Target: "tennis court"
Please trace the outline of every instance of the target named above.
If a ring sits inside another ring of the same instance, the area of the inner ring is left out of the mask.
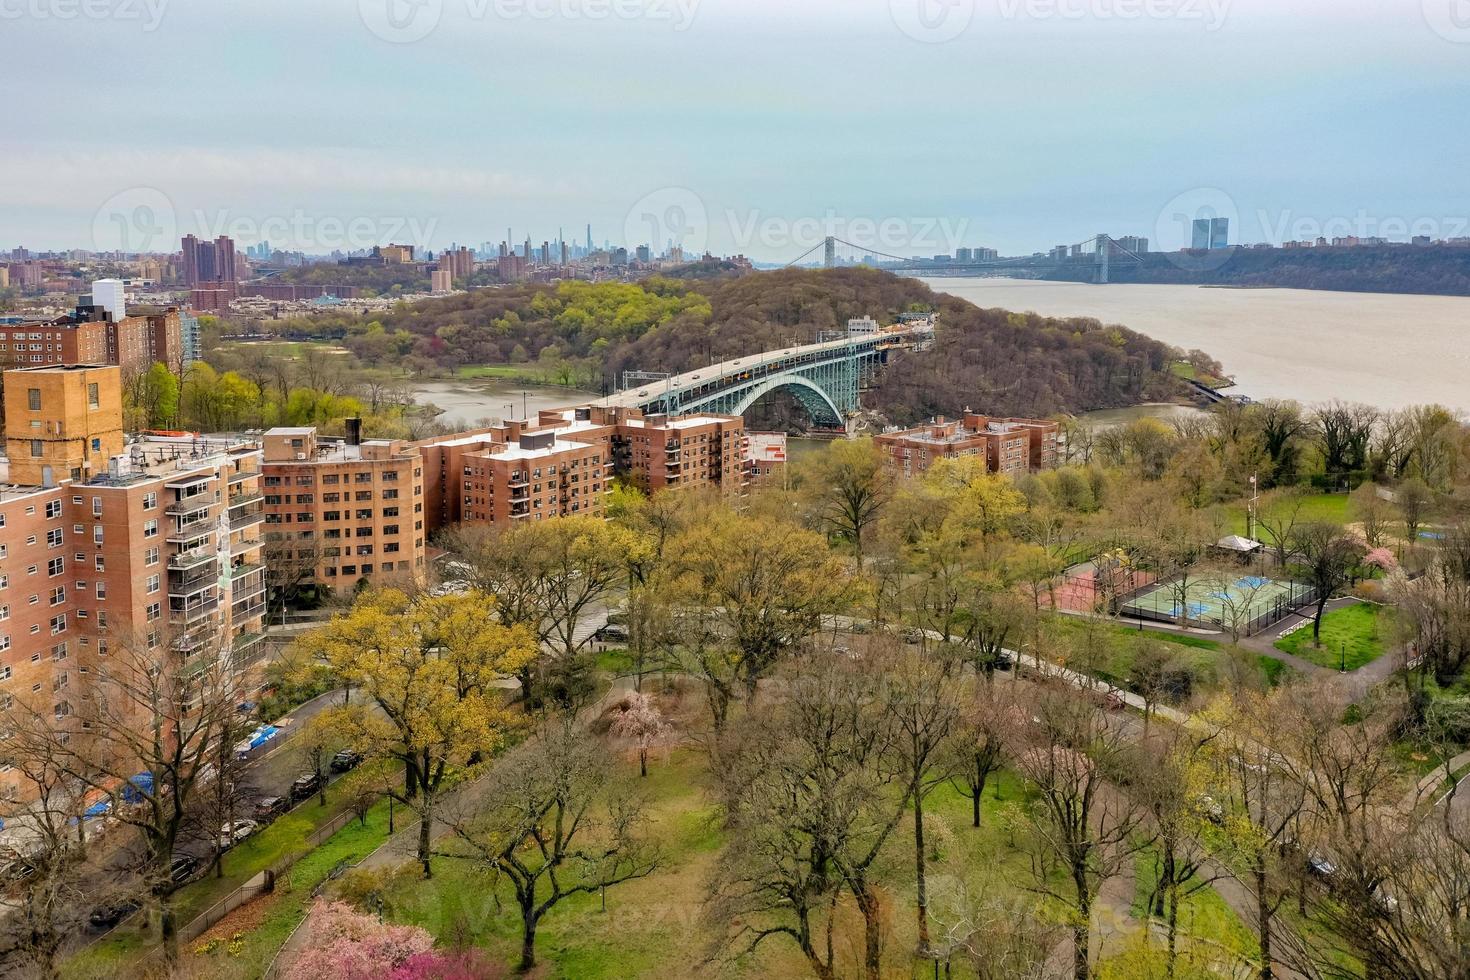
[[[1177,581],[1158,584],[1142,590],[1127,600],[1121,611],[1123,615],[1158,621],[1199,623],[1223,626],[1233,622],[1244,627],[1243,632],[1253,634],[1285,618],[1292,610],[1312,599],[1313,591],[1310,587],[1290,581],[1279,581],[1257,576],[1243,576],[1236,578],[1214,578],[1191,581],[1182,587]]]

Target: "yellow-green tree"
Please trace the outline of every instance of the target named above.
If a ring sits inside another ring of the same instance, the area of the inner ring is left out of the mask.
[[[797,474],[800,488],[807,497],[818,520],[834,537],[851,542],[860,564],[864,554],[864,532],[876,521],[892,494],[895,480],[890,469],[885,465],[881,451],[869,437],[835,442],[800,467]]]
[[[858,586],[846,562],[832,555],[823,536],[790,524],[759,520],[727,511],[712,513],[704,523],[689,528],[670,546],[681,571],[677,587],[690,615],[698,614],[699,622],[686,619],[683,637],[694,667],[707,683],[716,727],[723,727],[731,701],[742,691],[748,696],[781,654],[819,630],[823,616],[845,611],[859,596]]]
[[[537,655],[537,639],[525,625],[507,626],[497,620],[492,599],[481,593],[413,597],[393,588],[365,594],[350,612],[334,619],[311,640],[337,675],[360,690],[368,700],[340,710],[335,716],[350,741],[374,755],[402,762],[404,783],[391,794],[416,812],[421,821],[417,857],[427,878],[431,874],[430,845],[434,814],[451,772],[475,765],[501,747],[516,721],[495,681],[516,674]]]

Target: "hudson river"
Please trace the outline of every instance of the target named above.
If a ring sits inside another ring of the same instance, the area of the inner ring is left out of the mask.
[[[1162,285],[1095,285],[984,278],[936,278],[923,280],[934,288],[980,305],[1057,316],[1084,316],[1127,327],[1179,348],[1201,348],[1221,362],[1238,385],[1230,391],[1257,399],[1279,397],[1314,403],[1337,398],[1391,408],[1433,402],[1470,412],[1470,298],[1282,289],[1239,289]]]

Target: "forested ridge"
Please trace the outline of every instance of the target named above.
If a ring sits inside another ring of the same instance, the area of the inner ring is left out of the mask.
[[[1168,371],[1175,353],[1166,345],[1126,329],[1083,318],[1058,319],[982,308],[935,292],[922,282],[862,268],[826,271],[788,270],[704,279],[651,278],[640,283],[522,285],[472,291],[400,307],[372,318],[332,314],[289,323],[289,333],[338,339],[368,364],[400,364],[426,371],[486,364],[532,364],[549,368],[566,383],[609,391],[623,370],[683,372],[714,361],[814,341],[823,331],[842,330],[850,318],[869,316],[890,323],[903,311],[939,311],[938,339],[929,351],[896,353],[870,404],[900,423],[970,407],[995,414],[1051,414],[1123,406],[1176,393],[1177,384]]]
[[[1339,291],[1470,296],[1470,248],[1453,246],[1410,246],[1401,245],[1298,249],[1233,249],[1227,259],[1223,253],[1149,253],[1141,265],[1116,261],[1108,270],[1112,283],[1184,284],[1315,289]],[[1042,278],[1090,282],[1095,271],[1090,265],[1065,267]]]

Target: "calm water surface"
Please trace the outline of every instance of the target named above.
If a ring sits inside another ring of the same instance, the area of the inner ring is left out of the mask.
[[[1433,402],[1470,412],[1470,298],[1334,292],[1286,289],[1229,289],[1186,286],[1117,284],[1104,286],[1005,279],[936,278],[925,280],[931,287],[988,308],[995,307],[1052,316],[1086,316],[1128,327],[1176,347],[1202,349],[1214,356],[1237,381],[1236,392],[1255,398],[1290,397],[1310,404],[1338,398],[1390,408]]]

